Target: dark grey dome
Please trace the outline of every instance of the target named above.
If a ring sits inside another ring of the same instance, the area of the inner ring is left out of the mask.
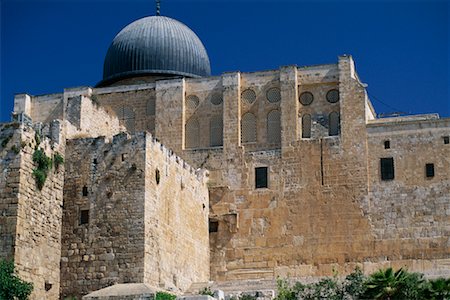
[[[107,52],[104,63],[103,80],[98,85],[103,85],[130,77],[156,74],[161,75],[177,75],[191,77],[196,77],[209,76],[211,72],[209,59],[205,48],[200,40],[194,32],[181,22],[164,16],[150,16],[138,20],[130,24],[120,31],[112,42]]]

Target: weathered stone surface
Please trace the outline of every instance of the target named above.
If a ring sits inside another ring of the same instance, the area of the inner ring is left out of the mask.
[[[306,278],[349,273],[359,266],[367,274],[381,267],[404,267],[433,276],[449,276],[450,242],[450,145],[444,142],[450,135],[450,119],[440,119],[435,115],[377,119],[363,84],[358,78],[351,56],[341,56],[337,64],[306,67],[287,66],[276,70],[252,73],[235,72],[207,78],[162,80],[139,84],[137,79],[124,80],[119,87],[65,89],[63,94],[38,96],[18,95],[15,100],[15,113],[26,113],[36,122],[43,122],[43,132],[51,139],[45,139],[43,146],[48,154],[58,151],[66,157],[66,164],[59,172],[52,173],[42,191],[38,192],[31,174],[34,164],[30,158],[34,147],[32,131],[2,125],[0,133],[1,143],[10,135],[12,139],[0,147],[0,213],[0,257],[15,257],[19,272],[25,279],[35,281],[37,287],[32,299],[56,299],[61,285],[61,296],[82,295],[116,283],[142,282],[153,287],[184,291],[194,282],[215,281],[215,287],[224,290],[226,295],[237,295],[244,290],[257,297],[270,298],[276,277]],[[241,142],[242,117],[250,112],[255,118],[255,142]],[[395,165],[395,179],[388,181],[380,179],[380,158],[393,157]],[[198,122],[197,147],[187,147],[186,124],[192,120]],[[213,139],[212,124],[221,117],[223,121],[223,145],[210,146]],[[267,188],[256,188],[255,168],[268,167]],[[311,117],[311,137],[303,137],[303,118],[306,114]],[[330,134],[331,113],[339,115],[337,135]],[[313,94],[313,101],[307,106],[298,101],[304,91]],[[434,177],[425,177],[425,164],[434,163]],[[326,101],[330,90],[339,90],[339,101]],[[280,101],[269,101],[268,93],[279,90]],[[45,282],[52,284],[51,291],[43,293]],[[279,140],[273,140],[274,128],[279,129]],[[280,119],[269,119],[274,112]],[[208,216],[212,225],[208,235]],[[383,147],[386,141],[390,141],[390,148]],[[188,103],[194,97],[198,104]]]

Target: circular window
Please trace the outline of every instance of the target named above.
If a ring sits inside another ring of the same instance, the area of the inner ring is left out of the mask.
[[[267,100],[272,103],[278,102],[281,100],[281,96],[280,89],[276,87],[272,87],[274,88],[270,88],[266,93]]]
[[[197,96],[193,95],[190,95],[186,97],[186,104],[189,109],[195,109],[199,104],[199,98]]]
[[[331,89],[333,90],[328,91],[326,95],[326,98],[329,103],[335,103],[339,101],[339,91],[336,89]]]
[[[256,94],[254,90],[250,89],[245,89],[241,94],[241,98],[246,102],[249,104],[252,104],[256,99]]]
[[[212,94],[210,102],[215,105],[219,105],[223,102],[222,95],[218,93],[213,93],[215,94]]]
[[[309,105],[313,102],[314,98],[312,93],[310,92],[304,92],[300,95],[299,99],[301,103],[301,104],[305,105]]]

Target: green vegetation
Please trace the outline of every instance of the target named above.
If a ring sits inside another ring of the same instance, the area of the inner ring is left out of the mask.
[[[155,298],[155,300],[175,300],[176,298],[176,296],[172,294],[165,292],[157,292]]]
[[[37,169],[36,167],[33,171],[33,175],[35,178],[36,183],[40,191],[41,190],[42,190],[48,175],[49,169],[51,169],[52,165],[52,159],[46,155],[44,151],[41,149],[36,149],[34,153],[33,154],[33,160],[37,165]]]
[[[14,145],[11,147],[11,152],[12,150],[15,154],[19,154],[20,150],[16,145]]]
[[[58,170],[60,165],[64,163],[64,159],[59,152],[55,152],[53,160],[54,160],[55,170]]]
[[[210,288],[211,287],[206,287],[202,289],[199,292],[200,295],[206,295],[213,296],[214,294],[213,290],[212,292]]]
[[[15,273],[14,268],[14,262],[1,259],[0,262],[0,299],[8,299],[27,300],[33,289],[33,285],[20,279]]]
[[[36,144],[35,149],[38,149],[38,146],[41,142],[41,138],[40,134],[36,132],[35,135],[35,140]]]
[[[7,145],[11,138],[11,136],[8,136],[6,137],[2,140],[1,145],[3,148]]]
[[[424,279],[423,274],[411,272],[401,269],[395,271],[391,268],[379,270],[367,277],[358,269],[341,280],[336,277],[322,279],[318,282],[309,284],[296,283],[292,286],[285,279],[277,279],[278,294],[275,300],[314,300],[318,299],[339,300],[345,299],[352,300],[362,299],[381,300],[439,300],[450,299],[450,279],[445,279],[441,278],[433,280],[428,280]]]

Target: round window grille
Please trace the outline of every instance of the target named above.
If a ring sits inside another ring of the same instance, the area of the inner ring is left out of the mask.
[[[312,93],[308,92],[304,92],[300,95],[299,99],[301,103],[301,104],[305,105],[309,105],[313,102],[314,98]]]
[[[223,102],[222,95],[218,93],[214,93],[211,97],[211,103],[215,105],[219,105]]]
[[[339,101],[339,91],[336,89],[331,89],[333,90],[328,91],[326,95],[326,98],[329,103],[335,103]]]
[[[197,96],[193,95],[190,95],[186,97],[186,104],[189,109],[195,109],[199,104],[199,98]]]
[[[241,94],[241,98],[246,102],[249,104],[252,104],[256,99],[256,94],[254,90],[250,89],[245,89]]]
[[[280,89],[276,87],[273,87],[268,90],[266,94],[267,100],[272,103],[278,102],[281,100],[281,96]]]

